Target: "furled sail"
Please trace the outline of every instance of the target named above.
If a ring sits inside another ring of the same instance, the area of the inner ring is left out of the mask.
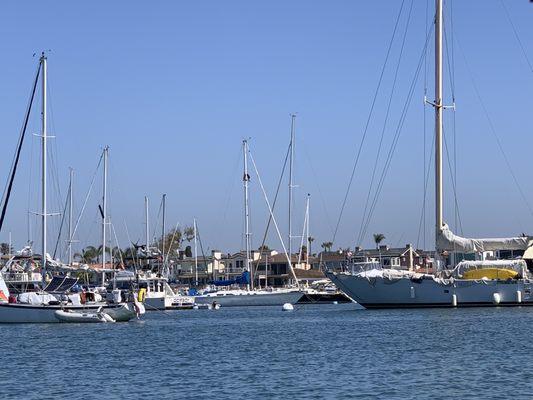
[[[505,238],[497,238],[479,239],[465,238],[455,235],[446,224],[445,224],[437,239],[437,251],[452,251],[464,253],[480,253],[485,251],[504,250],[525,250],[533,245],[533,237],[528,236]]]

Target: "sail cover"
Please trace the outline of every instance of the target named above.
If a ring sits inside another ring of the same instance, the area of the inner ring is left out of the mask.
[[[445,224],[437,239],[437,251],[452,251],[464,253],[480,253],[485,251],[506,250],[525,250],[533,245],[533,237],[528,236],[520,237],[479,239],[465,238],[455,235],[446,224]]]

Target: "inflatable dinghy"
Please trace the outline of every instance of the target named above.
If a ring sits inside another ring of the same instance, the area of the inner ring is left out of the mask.
[[[96,323],[115,322],[115,320],[107,314],[98,310],[99,311],[93,312],[79,312],[67,310],[58,310],[54,313],[56,318],[62,322],[73,323]]]

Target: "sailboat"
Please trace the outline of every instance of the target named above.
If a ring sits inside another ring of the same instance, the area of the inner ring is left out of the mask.
[[[3,295],[0,299],[0,323],[58,323],[62,321],[56,315],[56,311],[91,312],[102,310],[115,321],[127,321],[135,317],[138,311],[135,304],[131,303],[116,302],[110,303],[99,301],[88,302],[77,293],[72,295],[68,292],[78,280],[74,278],[55,278],[46,285],[47,267],[51,260],[47,250],[47,219],[48,215],[47,204],[47,141],[49,137],[47,133],[47,56],[42,53],[34,82],[31,100],[26,115],[24,129],[17,150],[17,156],[9,182],[9,189],[11,189],[22,144],[23,137],[31,109],[39,78],[41,78],[42,88],[41,152],[41,182],[42,192],[40,217],[41,215],[42,247],[40,264],[42,280],[42,291],[22,293],[15,298],[11,296],[1,273],[0,276],[0,289]],[[2,211],[2,223],[9,197],[8,192]],[[105,231],[105,218],[104,220],[104,233]]]
[[[435,171],[436,255],[438,263],[442,263],[445,252],[474,253],[481,254],[486,251],[507,250],[521,250],[525,252],[522,259],[504,260],[460,261],[453,270],[440,269],[434,275],[380,268],[359,268],[353,264],[350,272],[327,272],[327,276],[343,291],[351,298],[367,308],[438,307],[509,306],[533,305],[533,297],[531,296],[532,276],[525,259],[533,259],[533,238],[528,236],[505,238],[483,239],[464,238],[453,233],[443,219],[443,200],[442,157],[443,131],[442,113],[444,108],[443,101],[443,4],[442,0],[436,0],[435,25],[435,99],[433,105],[435,112]]]
[[[249,204],[249,185],[250,177],[248,167],[248,156],[249,150],[247,140],[243,140],[243,152],[244,162],[243,181],[245,233],[244,231],[245,243],[245,249],[244,272],[241,278],[231,283],[246,284],[246,289],[230,289],[207,292],[201,295],[195,296],[195,304],[199,305],[216,303],[223,307],[234,306],[280,306],[286,303],[295,304],[302,298],[303,292],[298,288],[286,288],[254,289],[254,283],[252,267],[250,221]],[[221,282],[221,285],[230,284],[230,282]],[[196,231],[196,222],[195,224],[195,233]]]
[[[166,204],[166,194],[164,194],[162,200],[162,224],[161,249],[150,246],[149,217],[148,197],[145,197],[145,225],[146,241],[139,258],[143,258],[147,264],[144,269],[134,268],[134,271],[127,270],[118,272],[115,277],[114,284],[119,287],[126,289],[133,286],[138,287],[138,300],[142,301],[147,311],[158,310],[167,310],[192,309],[194,305],[194,296],[185,296],[175,292],[168,282],[169,270],[167,263],[169,254],[165,254],[165,226]],[[155,261],[155,265],[150,264]]]

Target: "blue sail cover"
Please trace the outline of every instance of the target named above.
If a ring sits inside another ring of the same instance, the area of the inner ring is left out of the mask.
[[[227,286],[235,284],[244,285],[246,285],[250,283],[250,275],[249,271],[244,271],[242,274],[234,279],[226,280],[218,280],[210,282],[216,286]]]

